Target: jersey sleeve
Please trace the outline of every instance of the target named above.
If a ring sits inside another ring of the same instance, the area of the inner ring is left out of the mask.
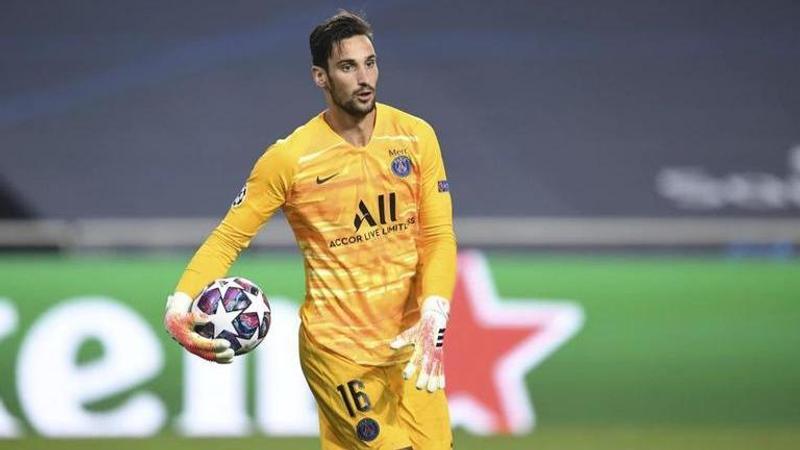
[[[260,229],[278,209],[286,202],[295,168],[295,162],[286,148],[276,144],[268,149],[255,164],[244,186],[223,219],[197,251],[186,268],[175,290],[186,293],[193,298],[210,282],[225,275],[243,249],[247,247]]]
[[[451,300],[454,288],[456,272],[456,240],[453,228],[451,196],[438,140],[431,126],[423,122],[419,135],[421,139],[421,170],[420,207],[419,211],[421,231],[420,261],[421,283],[421,295],[423,299],[430,295],[437,295]]]

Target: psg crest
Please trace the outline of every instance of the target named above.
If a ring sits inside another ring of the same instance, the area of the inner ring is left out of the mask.
[[[391,164],[391,169],[393,173],[399,177],[404,178],[410,173],[412,164],[410,158],[403,155],[395,157]]]
[[[359,439],[365,442],[369,442],[374,440],[378,436],[380,429],[378,422],[371,418],[365,418],[357,423],[356,428],[357,435]]]

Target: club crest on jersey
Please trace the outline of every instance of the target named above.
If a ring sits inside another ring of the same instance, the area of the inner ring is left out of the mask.
[[[365,442],[369,442],[374,440],[378,435],[380,431],[380,427],[377,421],[371,418],[364,418],[357,423],[356,428],[356,432],[359,439]]]
[[[246,186],[247,185],[243,186],[241,190],[234,199],[232,203],[231,207],[235,207],[241,204],[245,198],[247,190]]]
[[[394,174],[399,177],[404,178],[410,173],[412,164],[411,160],[408,156],[401,155],[394,158],[391,164],[391,169]]]

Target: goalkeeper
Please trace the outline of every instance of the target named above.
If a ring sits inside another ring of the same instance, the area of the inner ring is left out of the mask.
[[[375,101],[379,70],[370,25],[360,17],[343,10],[314,29],[310,36],[313,82],[322,90],[327,108],[285,138],[277,141],[257,160],[250,175],[226,216],[194,255],[167,304],[165,326],[172,336],[192,353],[220,363],[231,362],[234,353],[225,340],[207,340],[193,332],[193,325],[203,320],[188,313],[191,300],[212,280],[225,276],[232,263],[279,207],[284,211],[304,259],[307,292],[300,313],[300,365],[318,405],[322,449],[444,450],[452,448],[452,436],[444,390],[443,343],[455,278],[456,243],[453,231],[451,197],[437,138],[431,126],[419,118]]]

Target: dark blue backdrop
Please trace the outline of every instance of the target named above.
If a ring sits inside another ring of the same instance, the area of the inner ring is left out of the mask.
[[[437,128],[444,150],[458,215],[529,216],[799,215],[800,209],[800,168],[789,164],[790,149],[800,143],[800,4],[792,1],[614,1],[475,1],[431,2],[367,1],[341,4],[364,10],[375,29],[380,68],[379,99],[425,118]],[[316,23],[335,12],[337,5],[328,2],[250,1],[4,1],[0,5],[0,191],[4,213],[44,217],[219,216],[224,212],[261,150],[324,108],[321,96],[310,80],[307,35]]]

